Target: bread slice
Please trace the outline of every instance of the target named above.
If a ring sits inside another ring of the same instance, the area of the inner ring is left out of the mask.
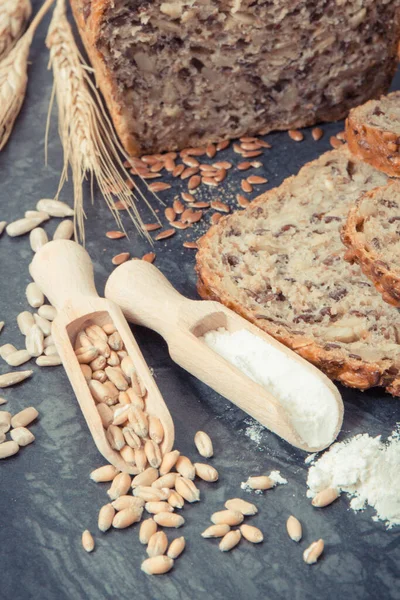
[[[350,210],[347,220],[342,233],[342,239],[349,249],[345,256],[346,260],[358,263],[365,274],[374,284],[386,302],[400,308],[400,182],[392,181],[387,186],[375,189],[363,195]]]
[[[262,195],[245,210],[225,217],[200,240],[197,257],[198,289],[203,298],[219,300],[288,346],[323,370],[329,376],[349,386],[361,389],[382,385],[394,395],[400,396],[400,317],[398,311],[386,303],[357,265],[350,265],[343,258],[346,249],[340,239],[340,230],[346,220],[349,208],[360,195],[387,182],[387,177],[367,164],[352,157],[346,145],[327,153],[302,168],[297,176],[287,179],[281,186]]]
[[[391,176],[400,177],[400,90],[376,100],[372,100],[350,111],[346,124],[346,132],[348,144],[352,153],[376,168]]]
[[[167,150],[175,150],[277,129],[288,129],[344,118],[351,108],[387,91],[397,67],[397,48],[400,32],[400,0],[228,0],[71,0],[75,19],[118,134],[126,150],[131,154],[156,153]]]

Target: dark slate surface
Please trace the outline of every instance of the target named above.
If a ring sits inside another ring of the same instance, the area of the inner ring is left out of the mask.
[[[221,474],[218,484],[200,484],[203,502],[184,508],[185,528],[168,534],[170,539],[184,533],[188,547],[170,574],[157,578],[146,577],[139,568],[145,554],[134,528],[102,534],[96,530],[98,508],[107,501],[106,485],[96,485],[88,479],[89,471],[104,463],[91,440],[63,369],[35,370],[32,380],[3,392],[13,413],[32,404],[40,410],[40,419],[32,428],[37,442],[0,465],[0,598],[18,600],[67,600],[144,598],[174,600],[268,598],[301,600],[311,598],[400,599],[397,577],[400,557],[398,530],[386,531],[382,524],[371,521],[371,510],[355,515],[344,497],[321,512],[312,508],[306,497],[304,454],[265,430],[257,444],[245,432],[252,423],[246,415],[171,362],[164,341],[150,331],[138,329],[135,333],[174,418],[176,430],[176,446],[185,454],[197,459],[192,440],[197,429],[207,430],[214,440],[215,456],[212,461]],[[9,144],[0,157],[1,205],[0,220],[10,221],[20,217],[42,197],[51,197],[56,192],[61,163],[61,152],[54,115],[51,128],[48,166],[44,166],[44,130],[52,83],[44,47],[45,25],[40,28],[32,50],[27,98]],[[29,281],[28,266],[32,256],[28,238],[11,239],[4,235],[0,242],[0,316],[7,322],[0,343],[11,342],[22,348],[23,340],[14,321],[18,313],[28,308],[23,291]],[[257,503],[259,514],[250,520],[264,531],[265,543],[255,547],[244,541],[233,552],[222,556],[215,541],[204,541],[199,535],[207,525],[210,514],[222,507],[225,499],[239,495]],[[92,207],[86,187],[87,248],[94,260],[98,290],[102,293],[114,253],[128,249],[134,257],[151,250],[150,244],[138,236],[127,219],[123,220],[131,235],[130,240],[109,241],[103,234],[114,227],[113,219],[98,194]],[[341,440],[360,432],[388,436],[399,419],[398,401],[376,391],[363,393],[342,389],[346,410]],[[272,188],[329,147],[329,135],[342,129],[342,124],[324,125],[325,137],[318,143],[313,142],[308,130],[303,144],[295,144],[284,134],[269,135],[274,150],[265,152],[264,171]],[[196,298],[193,251],[181,248],[186,234],[178,233],[174,239],[156,243],[157,265],[181,292]],[[290,483],[260,496],[246,494],[239,485],[250,474],[266,472],[278,468]],[[324,559],[310,568],[302,562],[302,551],[312,540],[321,537],[327,542]],[[304,539],[298,546],[285,535],[285,520],[292,512],[304,523]],[[91,556],[81,549],[80,536],[85,527],[95,532],[97,547]],[[225,191],[236,191],[239,183],[230,176]],[[44,226],[50,234],[55,230],[56,219]],[[222,192],[204,191],[203,196],[220,197]],[[70,188],[66,187],[61,197],[70,202]],[[178,188],[163,196],[170,199]],[[1,363],[0,374],[8,369]]]

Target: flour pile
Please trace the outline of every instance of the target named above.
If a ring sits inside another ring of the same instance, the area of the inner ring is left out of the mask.
[[[256,335],[244,329],[230,333],[224,327],[206,333],[202,339],[212,349],[240,370],[255,382],[261,385],[273,395],[282,405],[286,410],[292,424],[302,439],[311,448],[319,448],[329,445],[333,440],[338,419],[338,409],[334,395],[331,390],[317,376],[294,359]]]
[[[381,436],[373,438],[366,434],[360,434],[347,441],[334,444],[309,470],[307,482],[308,487],[307,496],[312,498],[320,491],[328,487],[336,488],[352,497],[350,507],[355,511],[362,510],[370,506],[375,509],[376,514],[372,519],[384,521],[389,529],[396,525],[400,525],[400,438],[399,431],[394,431],[386,443],[382,442]]]

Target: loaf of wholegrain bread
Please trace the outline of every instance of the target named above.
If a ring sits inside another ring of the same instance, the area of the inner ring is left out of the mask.
[[[260,196],[245,210],[225,217],[200,240],[197,257],[198,289],[203,298],[216,299],[234,310],[309,360],[332,377],[349,386],[364,389],[374,386],[383,386],[394,395],[400,395],[400,317],[398,311],[386,303],[357,265],[351,265],[343,259],[346,249],[341,240],[340,232],[352,204],[363,194],[387,182],[387,176],[352,156],[346,145],[324,155],[303,167],[297,176],[288,179],[279,187]]]
[[[342,233],[342,239],[349,249],[345,256],[349,262],[358,262],[366,276],[371,280],[386,302],[400,308],[400,183],[393,181],[386,186],[371,191],[361,196],[354,206],[352,206]]]
[[[126,150],[133,155],[179,149],[271,130],[310,125],[318,121],[330,121],[346,116],[350,108],[386,92],[396,67],[400,0],[267,0],[107,0],[71,0],[74,13],[84,43],[95,70],[96,78],[106,100],[117,131]]]

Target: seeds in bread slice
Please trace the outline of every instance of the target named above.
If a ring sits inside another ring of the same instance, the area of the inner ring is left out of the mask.
[[[349,208],[360,195],[387,183],[387,177],[367,164],[352,157],[346,145],[324,155],[302,168],[297,176],[287,179],[281,186],[262,195],[245,210],[225,217],[200,240],[197,258],[198,286],[201,297],[219,300],[291,348],[323,370],[329,376],[349,386],[362,389],[381,385],[395,395],[400,395],[400,319],[398,311],[386,303],[357,265],[351,265],[343,259],[346,249],[340,239],[340,230],[346,220]]]
[[[353,154],[390,176],[400,177],[400,90],[382,97],[378,100],[372,100],[358,107],[351,110],[346,123],[346,134],[349,147]]]
[[[400,270],[399,266],[400,248],[400,183],[395,181],[384,187],[375,189],[363,195],[350,210],[342,235],[342,239],[349,249],[344,257],[351,262],[357,262],[367,277],[371,280],[386,302],[400,308]]]

